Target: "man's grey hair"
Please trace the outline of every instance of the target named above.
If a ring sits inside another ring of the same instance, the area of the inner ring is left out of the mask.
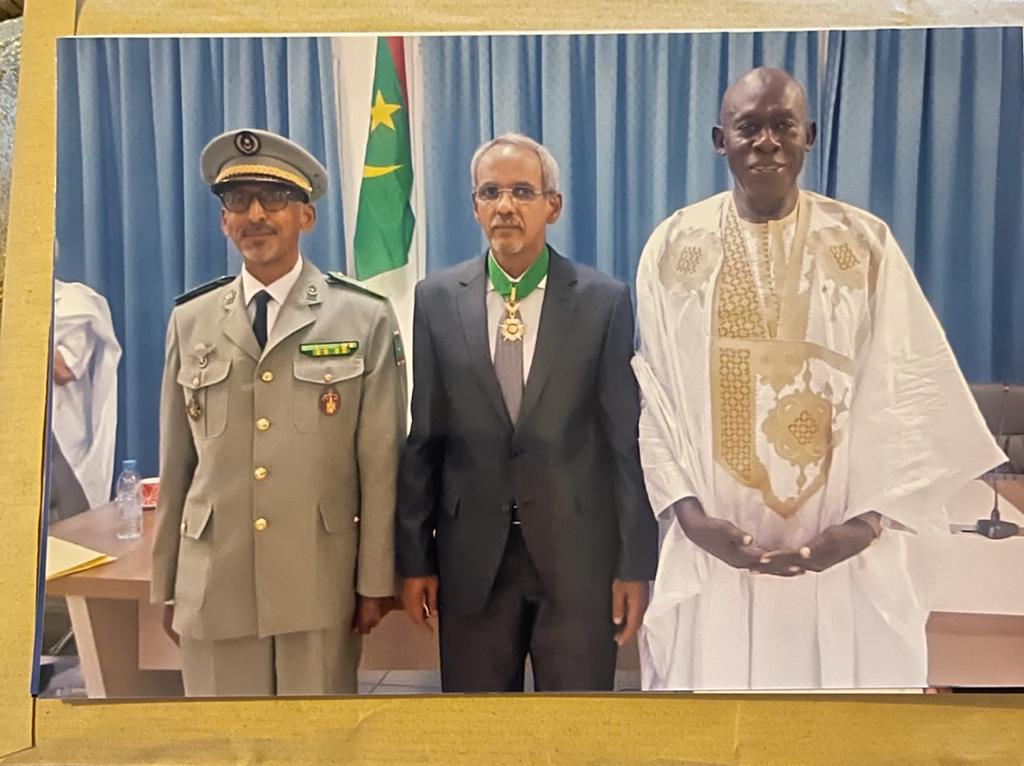
[[[475,190],[478,166],[483,156],[491,149],[497,146],[506,145],[523,147],[531,150],[537,155],[541,165],[541,174],[542,190],[546,193],[557,193],[559,189],[559,171],[557,163],[552,155],[543,145],[524,135],[516,133],[505,133],[483,144],[475,151],[470,164],[471,185]]]

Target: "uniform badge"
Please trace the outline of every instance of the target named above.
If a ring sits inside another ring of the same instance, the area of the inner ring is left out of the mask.
[[[405,354],[400,332],[396,330],[393,334],[393,352],[396,366],[404,366],[406,362]]]
[[[234,138],[234,143],[235,147],[241,154],[249,156],[258,153],[260,149],[260,142],[257,136],[251,132],[243,130],[237,133]]]
[[[202,413],[202,408],[195,393],[193,393],[187,404],[187,413],[192,420],[198,420]]]
[[[211,344],[200,343],[195,346],[194,355],[200,368],[204,368],[208,366],[208,357],[215,352],[215,346]]]
[[[340,395],[334,385],[332,385],[325,388],[320,399],[320,408],[324,415],[333,416],[338,410],[340,406]]]
[[[299,350],[302,354],[313,357],[334,356],[347,356],[353,354],[359,347],[359,342],[354,340],[342,341],[315,343],[308,343],[300,344]]]

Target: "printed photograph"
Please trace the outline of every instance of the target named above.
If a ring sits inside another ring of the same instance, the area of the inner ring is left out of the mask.
[[[42,530],[46,580],[39,585],[39,695],[71,699],[557,692],[938,691],[1024,686],[1024,308],[1018,298],[1024,279],[1024,30],[1017,27],[796,32],[427,36],[68,38],[57,41],[57,175],[49,466]]]

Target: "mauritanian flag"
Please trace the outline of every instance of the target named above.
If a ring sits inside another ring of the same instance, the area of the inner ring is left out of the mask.
[[[390,299],[399,321],[408,355],[410,351],[414,285],[425,273],[423,261],[424,210],[415,172],[423,152],[420,137],[422,90],[419,63],[419,38],[407,37],[341,36],[332,39],[336,106],[342,170],[341,188],[346,240],[347,273]]]
[[[379,37],[376,41],[374,78],[371,91],[370,120],[354,235],[354,254],[355,277],[363,280],[405,265],[413,235],[414,218],[410,202],[413,174],[403,38]]]

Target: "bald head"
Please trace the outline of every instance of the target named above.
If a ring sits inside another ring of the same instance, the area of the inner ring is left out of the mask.
[[[759,67],[748,71],[727,88],[721,101],[719,118],[720,124],[724,126],[736,114],[738,106],[748,102],[751,98],[769,94],[780,102],[788,102],[800,110],[802,121],[807,121],[807,105],[805,92],[802,86],[785,71],[774,67]]]
[[[816,137],[816,125],[808,119],[806,97],[802,87],[787,73],[779,69],[764,67],[749,71],[729,87],[723,97],[720,112],[720,125],[713,127],[712,138],[717,153],[727,158],[735,183],[733,196],[741,216],[758,221],[780,218],[792,210],[798,198],[797,182],[805,157]]]

